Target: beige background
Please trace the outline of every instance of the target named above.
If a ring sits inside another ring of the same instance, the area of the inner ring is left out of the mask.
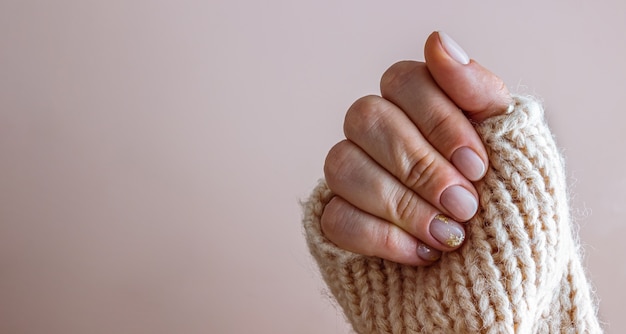
[[[501,75],[512,90],[540,94],[548,107],[548,118],[567,157],[574,207],[591,274],[602,303],[600,313],[609,333],[623,333],[626,329],[621,312],[626,294],[626,252],[624,150],[626,71],[626,4],[622,1],[363,1],[164,1],[160,0],[46,1],[0,0],[0,333],[348,333],[340,314],[327,300],[301,235],[298,200],[305,197],[322,173],[323,158],[330,145],[340,139],[343,112],[359,96],[377,92],[379,75],[397,59],[422,59],[422,44],[431,30],[443,29],[459,42],[471,56]]]

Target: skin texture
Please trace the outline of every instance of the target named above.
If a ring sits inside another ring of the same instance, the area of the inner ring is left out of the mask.
[[[381,77],[381,95],[360,97],[347,111],[344,124],[345,139],[332,147],[326,158],[324,170],[328,186],[336,195],[325,208],[321,221],[324,234],[339,247],[361,254],[374,256],[409,265],[428,265],[438,258],[440,251],[452,251],[460,246],[451,247],[445,242],[438,241],[431,232],[431,221],[441,213],[453,224],[469,220],[476,210],[460,210],[449,201],[453,193],[463,192],[469,198],[477,201],[478,195],[472,183],[483,176],[460,171],[459,159],[454,158],[459,149],[468,148],[476,153],[481,166],[488,164],[487,154],[472,124],[505,112],[511,101],[510,94],[500,79],[473,60],[462,65],[447,54],[437,31],[429,36],[425,45],[425,62],[403,61],[392,65]]]

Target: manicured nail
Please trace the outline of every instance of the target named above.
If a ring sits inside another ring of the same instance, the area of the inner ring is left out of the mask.
[[[463,147],[456,150],[453,154],[451,158],[452,162],[459,171],[467,178],[472,181],[476,181],[481,179],[484,175],[486,169],[485,165],[483,161],[476,152],[468,147]]]
[[[467,54],[450,36],[443,32],[439,31],[438,34],[441,42],[445,50],[451,58],[460,63],[464,65],[469,64],[470,60],[469,56]]]
[[[473,217],[477,211],[478,205],[477,200],[473,194],[463,187],[458,185],[447,188],[442,194],[440,200],[441,204],[456,218],[460,219],[462,221],[466,221]]]
[[[452,220],[445,216],[439,214],[431,221],[430,228],[430,232],[433,237],[443,244],[449,247],[456,247],[462,244],[465,238],[465,232],[462,226],[458,223]]]
[[[441,251],[431,248],[428,246],[420,242],[417,247],[416,251],[418,256],[424,260],[429,261],[434,261],[438,260],[441,256]]]

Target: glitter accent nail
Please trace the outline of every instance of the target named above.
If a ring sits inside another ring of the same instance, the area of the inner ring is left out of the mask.
[[[463,228],[460,224],[441,214],[437,214],[431,222],[430,227],[430,231],[432,236],[440,242],[445,245],[449,247],[453,248],[457,247],[462,244],[465,238],[465,232]]]

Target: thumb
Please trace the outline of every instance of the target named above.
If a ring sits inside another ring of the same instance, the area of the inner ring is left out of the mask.
[[[446,34],[442,32],[433,32],[426,41],[425,48],[425,60],[427,68],[439,86],[470,119],[479,122],[493,116],[506,113],[512,101],[511,95],[501,79],[470,58],[460,46]]]

